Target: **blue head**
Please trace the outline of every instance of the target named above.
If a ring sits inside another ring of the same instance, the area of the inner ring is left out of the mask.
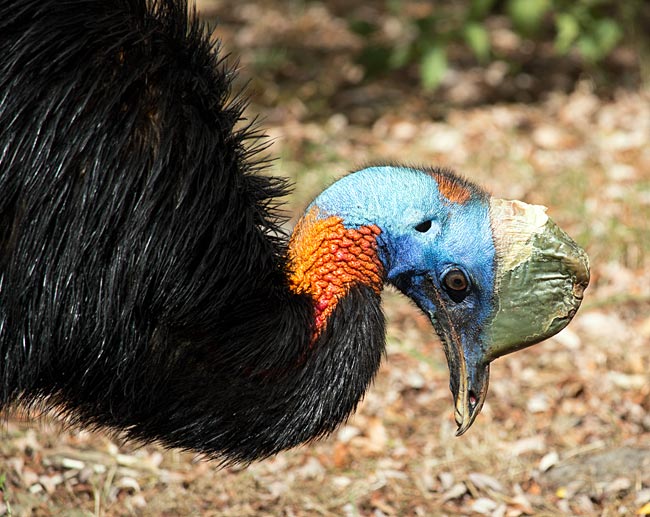
[[[323,216],[339,216],[347,228],[376,225],[381,231],[377,239],[379,257],[387,280],[415,302],[431,320],[443,343],[451,374],[450,386],[455,402],[455,414],[460,434],[471,425],[481,408],[487,391],[490,361],[499,356],[541,340],[556,332],[568,323],[580,302],[588,277],[586,255],[547,218],[540,207],[493,199],[481,189],[447,171],[389,166],[367,168],[342,178],[322,193],[312,204]],[[511,301],[535,314],[523,316]],[[515,203],[513,211],[503,207],[506,203]],[[539,301],[548,302],[542,307],[535,307]],[[533,292],[539,288],[541,298]]]

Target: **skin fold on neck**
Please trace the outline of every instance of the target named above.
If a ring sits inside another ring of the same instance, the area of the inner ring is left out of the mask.
[[[384,279],[384,270],[377,253],[377,240],[380,230],[376,225],[361,226],[357,228],[346,228],[341,217],[322,215],[317,207],[312,207],[298,223],[292,236],[289,247],[289,286],[293,293],[300,294],[307,294],[312,298],[314,305],[314,326],[316,336],[320,334],[337,304],[347,293],[352,285],[359,284],[369,285],[377,294],[381,292]]]

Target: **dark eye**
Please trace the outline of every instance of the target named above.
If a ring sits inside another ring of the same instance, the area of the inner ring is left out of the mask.
[[[428,231],[431,228],[432,224],[431,220],[427,220],[420,223],[414,227],[415,230],[419,232],[424,233]]]
[[[455,268],[449,271],[443,278],[443,286],[449,296],[454,302],[458,303],[464,300],[468,293],[469,289],[469,281],[462,270]]]

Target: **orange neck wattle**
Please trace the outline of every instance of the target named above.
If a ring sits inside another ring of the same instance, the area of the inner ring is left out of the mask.
[[[346,229],[340,217],[332,216],[320,218],[317,208],[312,208],[298,223],[291,238],[289,248],[289,286],[293,293],[310,295],[314,302],[315,314],[315,334],[319,335],[337,304],[354,284],[365,284],[379,294],[383,285],[383,267],[377,255],[377,237],[381,230],[375,225],[358,227],[358,229]]]

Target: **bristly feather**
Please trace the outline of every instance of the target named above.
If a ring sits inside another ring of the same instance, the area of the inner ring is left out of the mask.
[[[311,299],[289,292],[285,267],[286,245],[278,236],[281,219],[276,200],[287,192],[283,181],[258,174],[265,162],[256,161],[248,143],[260,136],[252,127],[238,128],[245,102],[231,93],[232,69],[224,64],[194,17],[188,17],[185,1],[158,0],[147,6],[146,0],[10,0],[0,3],[0,333],[0,407],[40,401],[62,408],[72,422],[124,430],[128,437],[198,451],[225,461],[249,461],[331,432],[355,407],[377,370],[383,349],[384,331],[378,293],[362,285],[354,286],[336,308],[314,347],[308,346],[313,336],[313,307]]]

